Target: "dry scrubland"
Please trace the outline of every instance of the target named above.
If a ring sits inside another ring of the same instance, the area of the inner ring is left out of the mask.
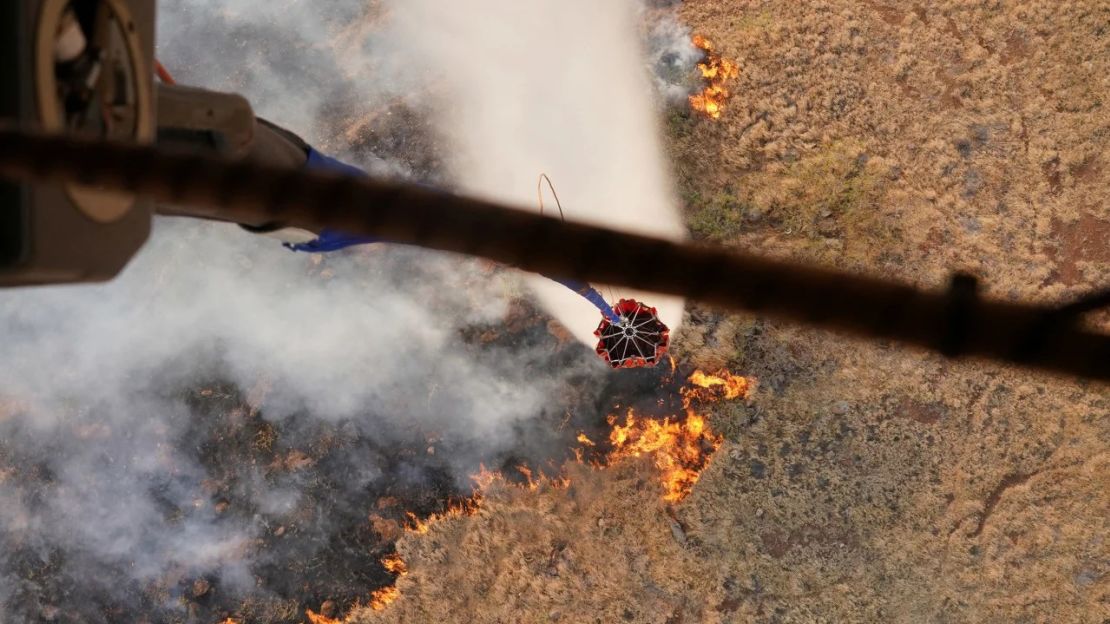
[[[723,408],[713,419],[728,438],[692,495],[668,515],[647,466],[626,465],[603,473],[572,466],[572,489],[494,489],[478,516],[439,523],[426,535],[409,535],[398,545],[411,571],[397,583],[404,596],[387,611],[357,613],[356,622],[474,622],[1106,622],[1110,611],[1110,389],[977,363],[951,363],[934,356],[695,307],[677,345],[685,360],[753,375],[762,383],[749,404]],[[1110,280],[1110,3],[1100,0],[1003,2],[753,1],[687,0],[680,10],[685,21],[743,67],[730,108],[718,124],[677,112],[666,121],[674,165],[694,236],[780,256],[813,260],[939,287],[953,268],[968,269],[985,278],[990,296],[1058,301]]]

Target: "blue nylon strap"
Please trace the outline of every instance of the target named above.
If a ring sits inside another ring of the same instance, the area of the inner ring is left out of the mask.
[[[319,234],[317,238],[306,243],[295,244],[291,243],[284,243],[285,247],[294,251],[316,253],[335,251],[352,246],[381,242],[379,238],[350,235],[332,230],[324,229]],[[363,170],[323,154],[310,147],[306,164],[306,168],[311,170],[326,171],[356,177],[365,177],[366,173]]]
[[[306,243],[282,243],[285,247],[293,251],[313,253],[321,253],[335,251],[353,246],[381,242],[381,239],[369,237],[347,235],[341,232],[326,229],[321,231],[317,238]]]
[[[587,283],[571,279],[559,279],[544,275],[549,279],[558,283],[572,290],[584,298],[598,308],[607,319],[616,324],[620,323],[621,319],[600,293],[594,288]]]
[[[306,168],[310,170],[327,171],[357,177],[366,177],[366,173],[361,169],[338,160],[323,154],[313,148],[309,147]]]

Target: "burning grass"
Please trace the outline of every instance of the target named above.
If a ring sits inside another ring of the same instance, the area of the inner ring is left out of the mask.
[[[317,613],[310,609],[307,609],[305,613],[308,620],[309,624],[341,624],[341,620],[333,618]]]
[[[635,464],[639,458],[649,458],[658,479],[661,501],[668,510],[688,496],[715,452],[723,442],[723,437],[712,430],[704,411],[706,405],[720,401],[747,398],[752,387],[752,380],[723,371],[709,375],[699,370],[690,375],[687,384],[678,390],[684,415],[680,416],[649,417],[630,407],[621,418],[615,414],[608,417],[609,433],[605,444],[596,443],[584,432],[578,434],[577,459],[564,466],[563,475],[552,477],[523,465],[515,467],[523,482],[512,480],[503,473],[484,469],[474,476],[475,492],[471,498],[452,504],[446,512],[422,519],[410,513],[407,531],[418,540],[424,540],[435,526],[451,525],[443,521],[477,515],[482,509],[487,491],[503,497],[507,491],[541,497],[560,489],[569,497],[583,474],[595,476],[607,470]],[[368,608],[372,612],[383,611],[402,596],[401,589],[395,585],[374,591]],[[400,579],[409,575],[409,566],[399,554],[392,554],[382,561],[383,566]],[[672,532],[682,533],[671,511],[667,511]],[[334,620],[321,619],[310,612],[311,624],[333,624]],[[355,622],[366,618],[366,610],[355,609],[352,616]],[[551,554],[553,561],[563,550],[557,547]],[[583,457],[587,452],[594,453],[594,459],[588,461]]]
[[[613,428],[609,441],[613,448],[609,456],[609,462],[648,455],[652,457],[661,474],[664,501],[679,502],[688,495],[712,453],[718,448],[722,441],[719,436],[707,430],[704,418],[691,413],[684,422],[674,421],[668,418],[661,421],[639,417],[630,409],[622,423],[615,415],[609,420]]]
[[[739,68],[738,64],[717,54],[711,41],[700,35],[694,35],[693,40],[693,45],[704,52],[704,59],[697,67],[706,85],[700,92],[689,97],[689,103],[694,110],[704,114],[713,119],[719,119],[731,94],[725,84],[739,77]]]
[[[673,417],[666,417],[660,420],[639,416],[632,408],[628,410],[623,420],[614,414],[609,417],[608,422],[612,429],[609,435],[610,452],[606,462],[613,463],[628,458],[651,456],[660,472],[663,489],[663,500],[676,504],[688,495],[711,457],[723,442],[723,437],[709,428],[706,417],[697,411],[695,402],[702,403],[746,398],[751,385],[749,380],[725,371],[712,375],[697,370],[689,377],[689,385],[680,390],[685,417],[681,420]],[[579,439],[583,439],[592,446],[592,442],[583,435]]]

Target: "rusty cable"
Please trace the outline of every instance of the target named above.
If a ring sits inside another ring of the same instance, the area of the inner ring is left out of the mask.
[[[172,153],[152,147],[100,142],[0,128],[0,175],[36,182],[73,182],[132,192],[174,207],[173,214],[253,225],[278,222],[315,231],[324,227],[438,250],[478,256],[546,275],[619,285],[646,291],[682,296],[703,303],[931,349],[951,357],[972,356],[1094,379],[1110,380],[1110,336],[1081,326],[1079,313],[1091,307],[1090,302],[1105,302],[1105,292],[1084,299],[1078,307],[1053,307],[981,299],[974,277],[957,275],[946,292],[927,292],[902,283],[784,262],[697,244],[672,242],[543,216],[490,202],[397,182],[346,177],[319,172],[285,170],[191,153]]]

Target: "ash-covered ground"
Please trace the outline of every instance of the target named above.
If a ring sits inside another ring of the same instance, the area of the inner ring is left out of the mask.
[[[514,474],[518,465],[549,466],[569,458],[577,431],[595,431],[607,412],[601,397],[614,395],[610,383],[633,384],[633,378],[611,376],[586,347],[568,339],[526,300],[514,299],[483,320],[456,307],[475,304],[467,274],[417,251],[374,249],[335,258],[300,258],[302,289],[349,281],[356,292],[386,297],[384,280],[422,285],[411,296],[425,298],[429,288],[451,290],[428,303],[440,306],[406,328],[418,334],[422,322],[453,328],[428,345],[428,336],[411,335],[405,345],[358,346],[324,342],[322,360],[308,344],[287,336],[279,348],[262,347],[272,361],[248,353],[253,335],[175,336],[174,320],[129,328],[137,341],[166,340],[168,353],[112,335],[116,320],[93,316],[92,292],[60,292],[31,297],[35,315],[28,314],[28,297],[4,301],[7,321],[26,330],[8,345],[28,370],[4,373],[5,401],[0,412],[0,484],[4,622],[216,622],[230,616],[248,622],[301,622],[306,608],[341,614],[393,579],[380,565],[412,513],[424,518],[471,494],[468,476],[484,465]],[[138,314],[172,315],[181,295],[212,298],[212,313],[234,316],[240,297],[219,301],[216,286],[183,293],[174,283],[197,275],[194,268],[167,266],[137,267],[103,298],[132,306],[136,301],[132,287],[148,291]],[[366,384],[351,396],[320,395],[287,386],[307,375],[327,393],[339,390],[327,377],[338,374],[341,384]],[[167,241],[186,263],[196,244],[216,254],[189,227],[184,240]],[[119,349],[147,355],[123,359],[135,368],[118,372],[103,363]],[[497,282],[505,271],[478,265],[469,279]],[[342,340],[380,341],[381,334],[366,329],[342,335]],[[265,317],[231,321],[233,331],[252,331],[241,324],[274,324]],[[56,359],[71,344],[82,344],[90,353]],[[543,388],[542,396],[501,387],[500,383]],[[389,292],[395,306],[407,296],[403,285]],[[152,291],[148,279],[161,272],[166,278]],[[491,409],[503,410],[500,422],[488,421]],[[91,336],[108,334],[107,344],[93,344]],[[47,364],[57,379],[41,379]],[[302,327],[316,341],[320,332]],[[87,368],[104,368],[99,378]]]

